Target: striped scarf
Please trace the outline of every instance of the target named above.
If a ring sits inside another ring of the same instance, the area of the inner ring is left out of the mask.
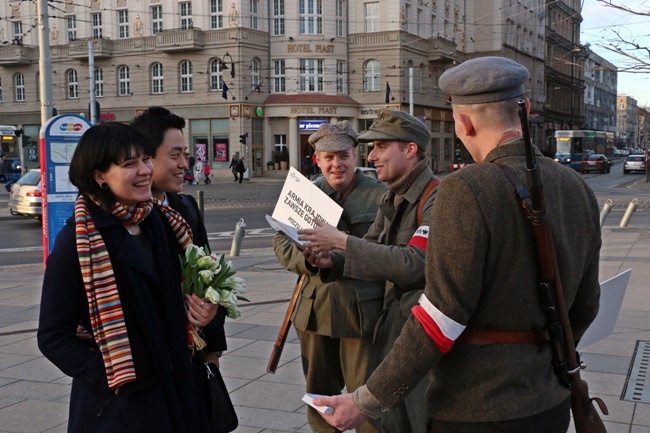
[[[105,243],[88,210],[86,199],[81,194],[76,200],[74,212],[77,251],[88,304],[93,335],[103,357],[109,388],[114,389],[136,378],[135,370],[122,307],[110,258]],[[135,206],[126,206],[118,202],[111,208],[111,213],[126,224],[138,224],[148,216],[155,204],[151,201],[139,203]],[[192,234],[188,224],[175,210],[158,202],[156,204],[167,218],[183,250],[190,243]],[[99,205],[95,197],[89,196],[90,200]]]

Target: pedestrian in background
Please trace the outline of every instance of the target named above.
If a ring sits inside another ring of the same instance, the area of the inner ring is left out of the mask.
[[[384,283],[354,280],[350,279],[329,284],[321,280],[316,270],[307,266],[301,251],[282,234],[276,234],[273,244],[274,251],[280,263],[287,269],[299,275],[306,275],[292,318],[299,340],[307,392],[327,395],[340,394],[344,387],[351,391],[363,383],[381,360],[381,348],[373,343],[373,329],[383,307]],[[344,208],[338,227],[356,237],[364,236],[372,222],[385,188],[383,184],[362,174],[356,167],[356,150],[358,134],[346,120],[333,124],[325,124],[309,137],[309,142],[314,148],[324,176],[314,182],[316,186]],[[333,432],[332,428],[320,417],[315,409],[307,407],[307,417],[312,431],[318,433]],[[379,422],[366,422],[358,428],[359,432],[379,432]]]
[[[432,382],[426,394],[429,432],[507,432],[558,433],[567,431],[570,418],[570,390],[562,385],[554,373],[551,350],[545,330],[546,320],[539,293],[537,252],[530,222],[519,204],[512,184],[496,163],[509,167],[522,182],[526,185],[526,160],[517,110],[518,100],[525,97],[525,86],[529,81],[528,69],[515,61],[500,57],[483,57],[469,60],[444,72],[439,81],[440,89],[450,96],[456,133],[476,162],[446,177],[439,188],[431,220],[435,235],[429,239],[426,262],[426,288],[394,347],[365,385],[349,395],[319,399],[316,403],[334,406],[334,415],[325,417],[342,430],[394,407],[429,370]],[[545,205],[573,334],[577,343],[598,312],[600,290],[598,280],[601,241],[598,206],[595,195],[578,173],[545,157],[534,147],[535,156],[542,172]]]
[[[246,171],[245,163],[244,161],[244,157],[240,157],[236,164],[236,170],[239,176],[239,183],[241,184],[243,180],[244,174]]]
[[[204,173],[204,181],[206,185],[211,183],[210,174],[211,176],[211,167],[209,162],[207,160],[203,167]]]
[[[72,433],[99,432],[211,432],[202,384],[195,380],[203,369],[203,360],[191,352],[187,343],[188,316],[205,327],[205,319],[186,312],[181,288],[179,256],[191,240],[191,230],[183,218],[171,208],[151,201],[152,162],[146,151],[147,141],[137,130],[125,124],[105,123],[90,128],[81,137],[72,158],[69,171],[71,183],[79,189],[73,216],[59,233],[47,263],[43,284],[37,341],[40,351],[64,373],[72,378],[68,431]],[[75,336],[78,324],[90,331],[92,338],[85,340]]]
[[[237,155],[233,155],[230,162],[229,168],[230,168],[232,173],[233,173],[235,183],[237,180],[238,182],[238,170],[237,168],[239,160],[236,156]]]
[[[302,173],[309,179],[311,178],[312,172],[312,160],[310,155],[306,154],[302,161]]]
[[[383,355],[389,352],[410,314],[410,309],[415,305],[425,286],[424,264],[427,241],[430,232],[429,221],[434,200],[438,181],[433,175],[425,151],[430,142],[431,134],[423,122],[405,112],[398,110],[382,109],[368,131],[357,138],[361,142],[372,142],[374,147],[367,159],[376,166],[378,179],[386,183],[388,190],[381,199],[381,205],[367,234],[361,240],[331,226],[327,225],[311,230],[300,231],[308,242],[307,250],[323,253],[317,265],[321,267],[321,276],[326,282],[349,278],[357,278],[367,280],[386,280],[388,288],[384,302],[384,310],[375,330],[375,342],[383,347]],[[415,382],[409,389],[411,393],[404,402],[382,416],[382,431],[389,433],[425,432],[426,410],[424,399],[428,380],[424,379],[419,383]]]
[[[200,183],[203,179],[204,169],[204,164],[202,160],[198,159],[195,164],[194,171],[194,183],[195,185]]]

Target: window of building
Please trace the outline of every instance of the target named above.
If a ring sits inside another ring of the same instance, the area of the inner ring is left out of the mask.
[[[452,133],[454,128],[453,127],[454,124],[453,121],[445,121],[444,124],[444,132],[447,133]]]
[[[337,93],[346,93],[345,79],[346,71],[346,61],[337,60],[336,80],[337,86]]]
[[[68,95],[68,99],[78,99],[79,95],[78,79],[77,70],[71,69],[66,73],[67,83]]]
[[[322,34],[322,0],[299,0],[299,34]]]
[[[257,88],[260,84],[260,63],[259,59],[255,58],[253,58],[251,62],[251,89],[257,89]]]
[[[161,4],[156,6],[152,6],[150,10],[151,10],[152,34],[155,34],[163,31],[163,21],[162,8]]]
[[[274,135],[275,154],[279,154],[280,153],[287,148],[287,138],[286,134],[280,134],[278,135]]]
[[[128,10],[117,10],[118,18],[118,37],[122,39],[129,37],[129,29]]]
[[[365,31],[368,32],[379,32],[379,16],[380,6],[379,2],[364,3]]]
[[[223,6],[223,0],[210,0],[210,29],[221,29],[224,27]]]
[[[213,91],[222,90],[223,86],[223,75],[222,66],[223,64],[221,60],[217,58],[210,61],[209,65],[210,77],[209,76],[210,82],[210,90]]]
[[[417,10],[417,23],[416,21],[417,28],[417,32],[418,36],[423,36],[424,34],[425,24],[423,18],[423,11],[420,7]]]
[[[345,26],[344,22],[345,12],[344,0],[336,0],[336,36],[341,37],[345,37]]]
[[[0,102],[2,102],[2,82],[0,77]]]
[[[13,21],[12,23],[14,40],[16,44],[22,44],[24,35],[23,32],[23,28],[22,21]]]
[[[128,96],[131,94],[130,87],[130,71],[128,66],[120,66],[118,69],[118,96]]]
[[[407,3],[406,3],[404,7],[404,16],[402,17],[403,21],[402,23],[402,27],[409,32],[413,33],[411,26],[411,21],[412,21],[410,16],[411,14],[411,5]]]
[[[273,36],[281,35],[285,35],[285,28],[284,5],[284,0],[273,0]]]
[[[180,91],[184,93],[191,92],[193,91],[193,85],[192,64],[190,61],[184,60],[186,61],[181,62],[180,67]]]
[[[252,29],[258,29],[258,16],[259,4],[259,0],[250,0],[250,25]]]
[[[286,92],[286,88],[285,81],[286,80],[285,73],[285,60],[274,60],[273,63],[273,84],[272,93],[282,93]]]
[[[69,42],[74,41],[77,39],[77,25],[76,16],[67,16],[66,19],[67,34],[67,38]]]
[[[92,36],[95,40],[96,39],[102,38],[103,33],[102,32],[102,16],[101,12],[99,13],[91,13],[91,24]]]
[[[103,72],[102,68],[97,68],[94,70],[95,92],[95,96],[98,97],[104,97],[104,79]]]
[[[444,158],[445,160],[449,160],[451,158],[452,148],[451,138],[445,138],[444,141]]]
[[[189,29],[193,27],[192,10],[192,2],[179,2],[180,18],[180,29]]]
[[[300,92],[323,92],[323,59],[300,59]]]
[[[14,78],[15,98],[16,102],[21,102],[26,100],[26,96],[25,81],[23,73],[17,73]]]
[[[369,92],[373,92],[380,91],[380,62],[376,60],[368,60],[364,65],[364,91]]]
[[[164,85],[163,64],[156,62],[151,67],[151,90],[152,94],[164,94]]]

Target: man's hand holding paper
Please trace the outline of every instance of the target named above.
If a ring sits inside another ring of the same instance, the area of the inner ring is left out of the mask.
[[[339,230],[335,227],[329,224],[320,221],[316,221],[316,227],[312,229],[304,229],[298,230],[299,239],[303,242],[304,247],[313,252],[319,253],[322,252],[328,252],[335,249],[345,251],[347,242],[348,234]]]

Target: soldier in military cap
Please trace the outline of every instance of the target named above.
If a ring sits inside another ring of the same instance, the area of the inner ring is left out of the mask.
[[[340,394],[344,387],[351,391],[362,385],[381,360],[381,348],[373,344],[372,337],[374,328],[382,309],[385,286],[383,282],[351,280],[329,283],[323,282],[317,274],[317,269],[308,266],[298,248],[283,235],[277,234],[274,239],[273,248],[279,262],[287,269],[299,275],[306,275],[292,318],[300,342],[303,370],[306,382],[306,391],[310,393],[330,395]],[[364,236],[374,219],[380,199],[386,188],[381,182],[364,175],[356,169],[357,157],[356,150],[358,134],[347,121],[321,125],[317,132],[309,136],[309,143],[314,147],[317,160],[323,174],[314,184],[344,208],[338,228],[355,237]],[[307,416],[312,432],[332,433],[337,431],[321,418],[315,409],[307,407]],[[379,421],[371,420],[358,427],[357,432],[379,433]]]
[[[334,414],[324,416],[342,430],[368,417],[379,417],[384,409],[394,407],[429,370],[432,383],[427,392],[427,408],[430,432],[514,432],[553,433],[566,432],[569,424],[569,390],[561,385],[553,370],[551,349],[542,336],[546,321],[537,290],[538,277],[536,251],[531,226],[515,197],[513,185],[495,163],[507,166],[526,185],[526,162],[517,110],[517,101],[524,97],[529,75],[525,67],[510,59],[499,57],[485,57],[469,60],[443,73],[439,87],[450,95],[456,132],[477,163],[447,176],[442,183],[435,202],[432,217],[435,233],[428,243],[426,266],[426,288],[393,349],[363,387],[351,394],[315,401],[334,407]],[[598,207],[595,195],[576,172],[545,157],[535,148],[536,158],[541,167],[547,213],[573,333],[578,341],[596,315],[599,302],[598,269],[601,242]]]
[[[425,283],[424,266],[425,252],[429,230],[429,220],[438,181],[433,175],[425,151],[430,142],[431,135],[424,123],[407,113],[399,110],[382,109],[368,131],[359,137],[359,141],[372,143],[374,147],[367,159],[374,164],[379,180],[386,182],[389,190],[384,196],[373,225],[363,239],[351,237],[331,226],[324,225],[316,229],[302,232],[311,253],[320,254],[312,263],[321,267],[321,275],[331,281],[346,277],[359,278],[369,280],[386,280],[389,288],[386,295],[384,311],[376,329],[376,343],[382,345],[385,355],[389,352],[424,288]],[[415,432],[425,432],[426,415],[425,394],[428,381],[424,378],[412,391],[408,397],[395,408],[382,416],[382,431],[406,433]]]

